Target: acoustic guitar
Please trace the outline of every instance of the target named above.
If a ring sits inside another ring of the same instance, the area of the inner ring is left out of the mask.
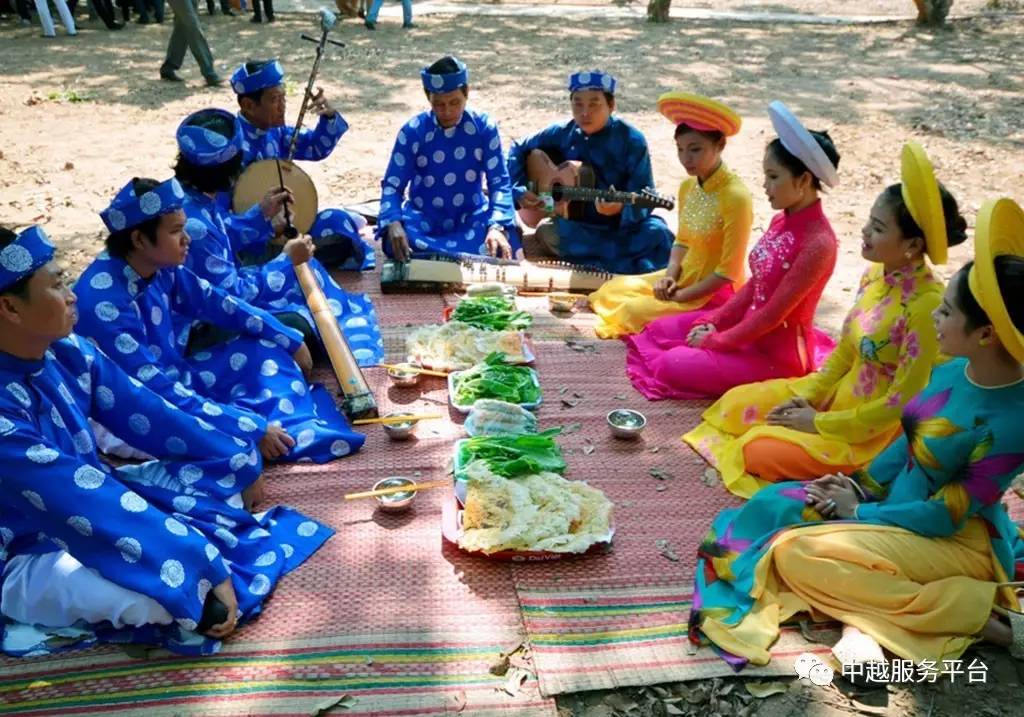
[[[592,202],[596,201],[615,202],[645,208],[660,208],[671,210],[676,205],[673,198],[660,195],[650,189],[635,192],[595,189],[595,174],[592,167],[580,161],[566,161],[556,165],[546,153],[536,149],[528,155],[526,170],[529,188],[546,204],[543,208],[520,208],[518,212],[521,219],[528,227],[535,227],[544,217],[555,216],[575,220],[582,219],[583,205],[578,202]]]

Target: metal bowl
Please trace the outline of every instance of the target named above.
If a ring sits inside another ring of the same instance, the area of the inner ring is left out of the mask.
[[[390,439],[398,441],[407,440],[413,436],[417,422],[414,418],[407,421],[398,423],[387,423],[381,424]],[[387,418],[404,416],[408,414],[402,413],[391,413],[384,416]]]
[[[573,294],[557,293],[552,293],[548,295],[548,302],[550,311],[557,313],[569,313],[574,311],[579,297]]]
[[[401,387],[409,387],[417,385],[420,379],[421,373],[392,368],[388,368],[387,373],[393,385]],[[398,364],[403,367],[409,366],[408,364]]]
[[[607,413],[607,422],[613,435],[617,438],[632,439],[638,437],[641,433],[647,422],[645,416],[640,412],[630,409],[617,409]]]
[[[375,497],[379,507],[384,512],[403,512],[410,507],[416,495],[416,491],[407,491]],[[374,484],[373,490],[408,485],[412,485],[416,482],[410,478],[393,476],[380,480]]]

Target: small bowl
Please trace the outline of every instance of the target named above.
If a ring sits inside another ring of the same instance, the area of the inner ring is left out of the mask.
[[[549,310],[554,313],[570,313],[575,310],[579,297],[573,294],[561,293],[550,293],[548,297]]]
[[[379,507],[384,512],[402,512],[409,509],[416,495],[416,491],[407,491],[375,497]],[[372,490],[408,485],[412,485],[416,482],[410,478],[394,476],[386,478],[376,482]]]
[[[399,423],[387,423],[381,424],[390,439],[398,441],[408,440],[413,435],[418,420],[412,419]],[[388,418],[406,415],[402,413],[391,413],[384,416]]]
[[[647,422],[645,416],[640,412],[630,409],[617,409],[607,413],[607,421],[612,433],[616,438],[633,439],[640,435]]]
[[[390,368],[386,371],[393,385],[401,387],[409,387],[417,385],[419,382],[421,374],[415,371]],[[399,364],[400,367],[409,367],[409,364]]]

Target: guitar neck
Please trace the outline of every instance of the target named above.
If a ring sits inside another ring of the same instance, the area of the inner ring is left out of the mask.
[[[559,186],[556,193],[563,199],[569,200],[614,202],[626,204],[634,204],[642,198],[637,193],[612,190],[603,190],[591,188]]]

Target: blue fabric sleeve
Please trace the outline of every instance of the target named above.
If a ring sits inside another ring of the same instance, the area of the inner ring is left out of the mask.
[[[295,159],[317,161],[324,159],[331,154],[338,142],[350,126],[340,113],[336,112],[332,117],[328,118],[321,116],[314,129],[303,129],[300,133],[296,145]],[[288,127],[281,135],[281,157],[286,157],[289,145],[294,132],[294,127]]]

